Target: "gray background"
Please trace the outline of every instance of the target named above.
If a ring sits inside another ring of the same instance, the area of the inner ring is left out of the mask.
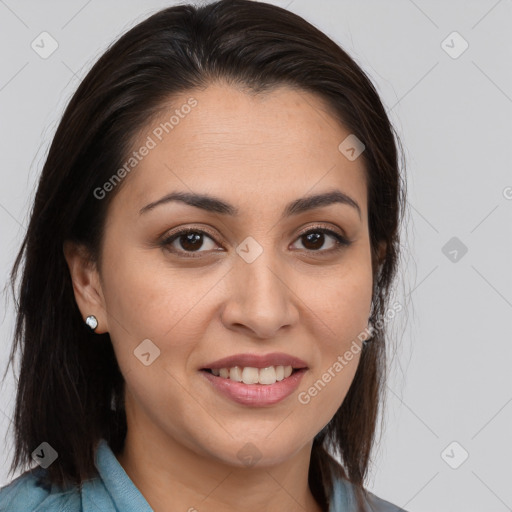
[[[512,2],[508,0],[455,1],[411,0],[382,1],[276,0],[269,3],[285,6],[309,20],[341,44],[373,79],[406,149],[409,215],[403,233],[404,258],[395,296],[405,307],[392,324],[395,341],[390,348],[390,378],[387,390],[386,424],[368,482],[368,489],[412,512],[434,511],[500,512],[512,509],[512,448],[509,436],[512,429],[511,341],[510,324],[512,301],[512,174],[511,170],[512,86]],[[0,142],[1,146],[0,231],[0,279],[5,283],[26,225],[35,185],[62,110],[84,75],[113,39],[158,9],[174,4],[169,1],[29,1],[0,0]],[[13,410],[15,382],[10,374],[0,392],[0,486],[11,480],[6,471],[12,454],[12,434],[8,429]],[[11,301],[2,301],[0,367],[3,374],[11,342],[14,314]],[[60,46],[45,60],[30,47],[43,31],[48,31]],[[470,46],[460,56],[465,40]],[[448,36],[456,30],[463,38]],[[466,454],[470,456],[456,469]]]

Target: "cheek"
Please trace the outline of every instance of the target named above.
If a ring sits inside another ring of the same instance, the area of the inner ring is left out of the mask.
[[[172,370],[173,375],[182,375],[187,369],[187,361],[204,333],[209,317],[204,311],[215,287],[219,282],[219,275],[215,273],[205,274],[199,279],[192,268],[189,273],[181,269],[174,269],[169,265],[162,267],[162,258],[156,259],[132,254],[127,250],[117,259],[111,258],[111,264],[104,269],[104,294],[107,307],[110,335],[119,364],[125,374],[134,370],[140,371],[140,362],[135,356],[141,343],[151,341],[149,347],[159,354],[151,368]],[[140,382],[136,385],[147,387],[154,385],[158,388],[168,375],[161,375],[158,379],[153,371],[148,373],[147,382]]]
[[[187,312],[190,308],[190,304],[198,294],[206,293],[208,284],[202,280],[194,280],[193,275],[187,276],[169,267],[163,267],[161,261],[155,262],[155,258],[127,250],[118,259],[111,258],[111,263],[105,270],[105,298],[108,309],[108,314],[122,322],[124,327],[133,335],[148,337],[152,336],[158,337],[172,328]]]
[[[189,400],[175,400],[183,394],[183,386],[186,363],[196,341],[194,334],[189,330],[194,311],[192,307],[197,301],[198,293],[205,294],[212,285],[201,281],[185,279],[169,269],[158,269],[148,257],[146,261],[134,259],[127,251],[104,271],[104,284],[109,323],[109,332],[119,366],[126,382],[127,389],[138,405],[133,411],[142,410],[156,424],[168,416],[156,412],[173,409],[174,417],[188,417],[195,405]],[[173,425],[166,425],[168,431]]]
[[[341,350],[345,344],[362,332],[366,328],[371,307],[372,293],[372,276],[370,260],[366,264],[363,257],[361,261],[348,265],[340,266],[339,271],[331,271],[328,277],[323,277],[314,282],[307,280],[298,292],[311,312],[311,318],[315,319],[317,328],[317,341],[325,344],[324,348],[328,353],[334,350]],[[319,330],[325,334],[318,337]]]
[[[317,347],[317,361],[313,371],[304,381],[299,393],[298,402],[310,410],[310,417],[326,424],[331,418],[342,403],[354,378],[360,359],[363,335],[368,324],[372,295],[372,283],[371,266],[364,264],[364,257],[362,262],[348,266],[327,282],[322,281],[321,293],[318,293],[318,288],[303,291],[306,302],[311,311],[312,334]]]

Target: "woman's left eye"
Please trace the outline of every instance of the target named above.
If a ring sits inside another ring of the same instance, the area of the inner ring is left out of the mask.
[[[336,232],[326,228],[318,227],[317,228],[311,229],[299,235],[298,240],[305,239],[306,240],[305,244],[312,245],[315,249],[310,249],[306,246],[306,250],[313,252],[330,252],[340,250],[350,245],[351,242],[343,236]],[[331,248],[322,251],[318,251],[319,247],[317,246],[323,247],[326,235],[331,238],[332,241]]]
[[[209,252],[208,250],[204,251],[199,251],[203,246],[205,238],[211,241],[214,246],[217,245],[212,236],[203,230],[187,228],[173,234],[166,238],[161,242],[161,246],[165,247],[172,252],[180,254],[186,257],[199,257],[192,253],[203,252]],[[297,241],[301,240],[307,252],[315,252],[328,253],[340,250],[350,245],[351,242],[338,233],[329,229],[321,227],[317,227],[301,233],[297,239]],[[320,250],[324,245],[326,240],[326,236],[332,239],[330,248]],[[209,250],[220,251],[223,249],[210,249]],[[178,244],[181,248],[176,247]]]

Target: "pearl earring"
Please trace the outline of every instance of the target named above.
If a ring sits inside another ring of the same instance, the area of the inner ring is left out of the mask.
[[[89,315],[86,319],[85,322],[88,327],[93,331],[97,328],[98,324],[98,322],[97,318],[93,315]]]

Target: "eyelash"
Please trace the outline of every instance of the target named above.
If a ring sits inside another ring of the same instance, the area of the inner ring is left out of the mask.
[[[212,234],[201,229],[189,228],[184,228],[165,238],[160,242],[160,245],[173,253],[185,258],[201,258],[200,252],[210,252],[208,251],[178,251],[169,249],[169,246],[176,240],[185,235],[193,233],[196,234],[206,235],[216,243],[215,239]],[[317,227],[311,227],[297,236],[297,240],[311,233],[321,233],[329,235],[334,238],[336,245],[334,248],[327,250],[311,250],[305,249],[304,251],[311,253],[328,253],[338,252],[349,246],[352,242],[333,230],[319,226]]]

